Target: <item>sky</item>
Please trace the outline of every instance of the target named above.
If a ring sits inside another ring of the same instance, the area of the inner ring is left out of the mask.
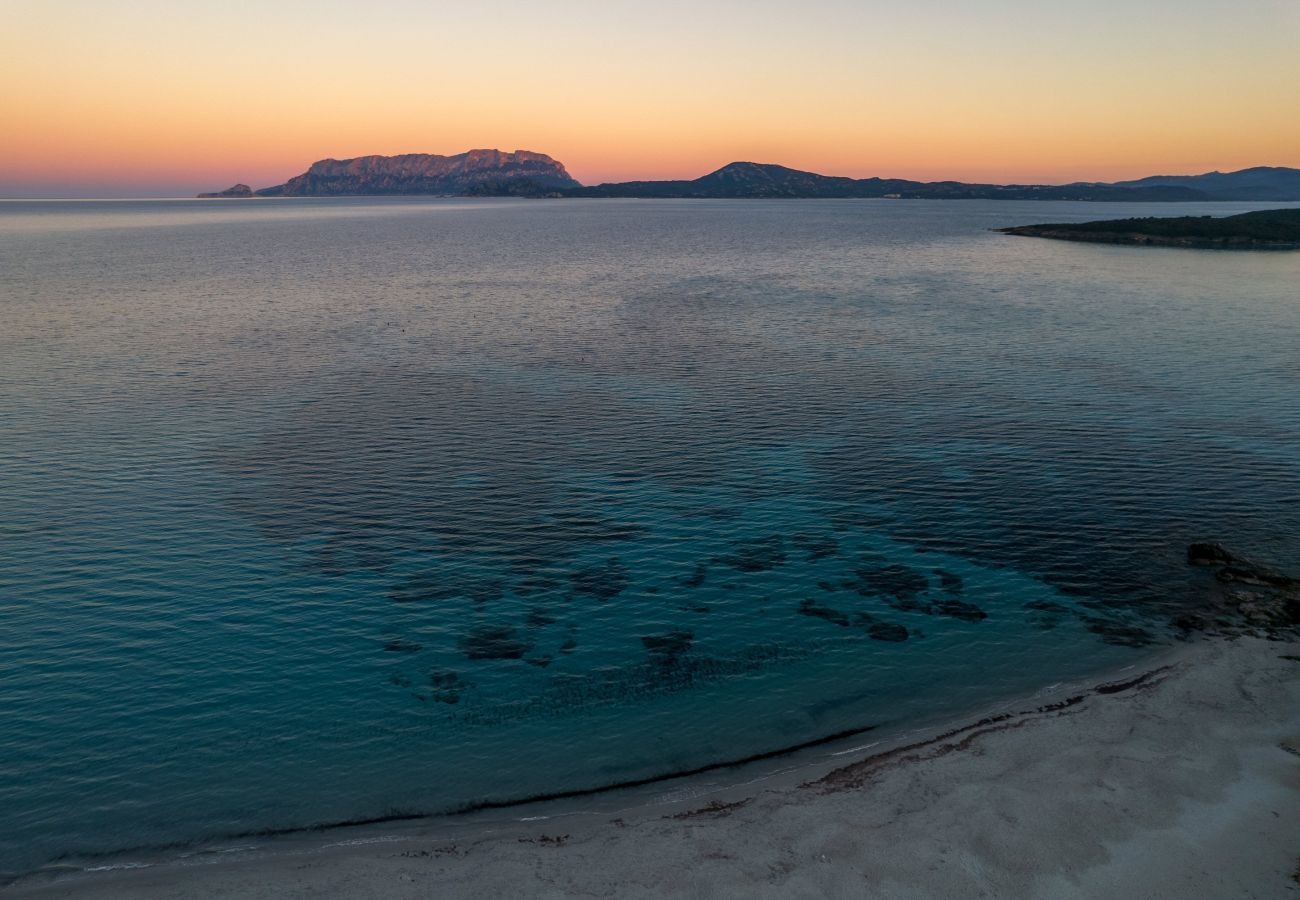
[[[1300,165],[1300,0],[796,0],[365,0],[0,0],[0,196],[183,196],[245,182],[256,188],[280,183],[318,159],[412,152],[453,154],[476,147],[549,152],[582,182],[696,177],[734,160],[772,162],[834,175],[1054,183],[1228,170],[1256,165]]]

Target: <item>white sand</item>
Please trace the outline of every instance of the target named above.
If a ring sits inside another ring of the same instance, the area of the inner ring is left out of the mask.
[[[135,898],[778,897],[967,898],[1300,898],[1300,668],[1298,644],[1242,639],[1189,645],[1137,686],[1109,693],[1090,693],[1072,706],[1015,715],[899,749],[882,745],[840,756],[792,776],[743,786],[745,770],[730,773],[735,786],[708,799],[692,798],[690,781],[671,788],[688,799],[665,804],[664,789],[623,798],[633,809],[512,824],[493,832],[469,822],[456,834],[434,824],[343,830],[305,840],[261,841],[259,850],[19,883],[2,892],[11,897]],[[512,811],[514,819],[559,810],[546,806]],[[711,802],[742,805],[693,815]]]

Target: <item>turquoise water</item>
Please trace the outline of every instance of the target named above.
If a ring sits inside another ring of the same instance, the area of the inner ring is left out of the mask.
[[[478,201],[362,200],[0,203],[0,871],[18,872],[62,857],[405,812],[436,812],[659,775],[769,751],[855,728],[903,726],[1125,662],[1171,636],[1168,620],[1195,600],[1201,584],[1181,563],[1186,542],[1209,537],[1284,568],[1300,557],[1300,255],[1094,246],[1002,237],[991,226],[1147,214],[1236,212],[1255,207],[942,202]]]

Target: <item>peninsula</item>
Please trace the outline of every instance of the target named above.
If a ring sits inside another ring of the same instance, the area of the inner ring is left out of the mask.
[[[1029,225],[995,229],[1006,234],[1085,242],[1225,249],[1300,249],[1300,208],[1252,212],[1224,217],[1154,217],[1072,223]]]

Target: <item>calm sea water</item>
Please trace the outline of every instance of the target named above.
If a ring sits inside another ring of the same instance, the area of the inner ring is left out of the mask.
[[[1116,215],[1241,212],[1250,204],[1184,206],[945,202],[364,201],[0,203],[0,870],[21,871],[59,857],[410,811],[431,812],[690,769],[848,730],[946,714],[1136,658],[1201,588],[1181,562],[1186,542],[1210,537],[1284,568],[1300,557],[1300,255],[1106,247],[1003,237],[989,227]]]

